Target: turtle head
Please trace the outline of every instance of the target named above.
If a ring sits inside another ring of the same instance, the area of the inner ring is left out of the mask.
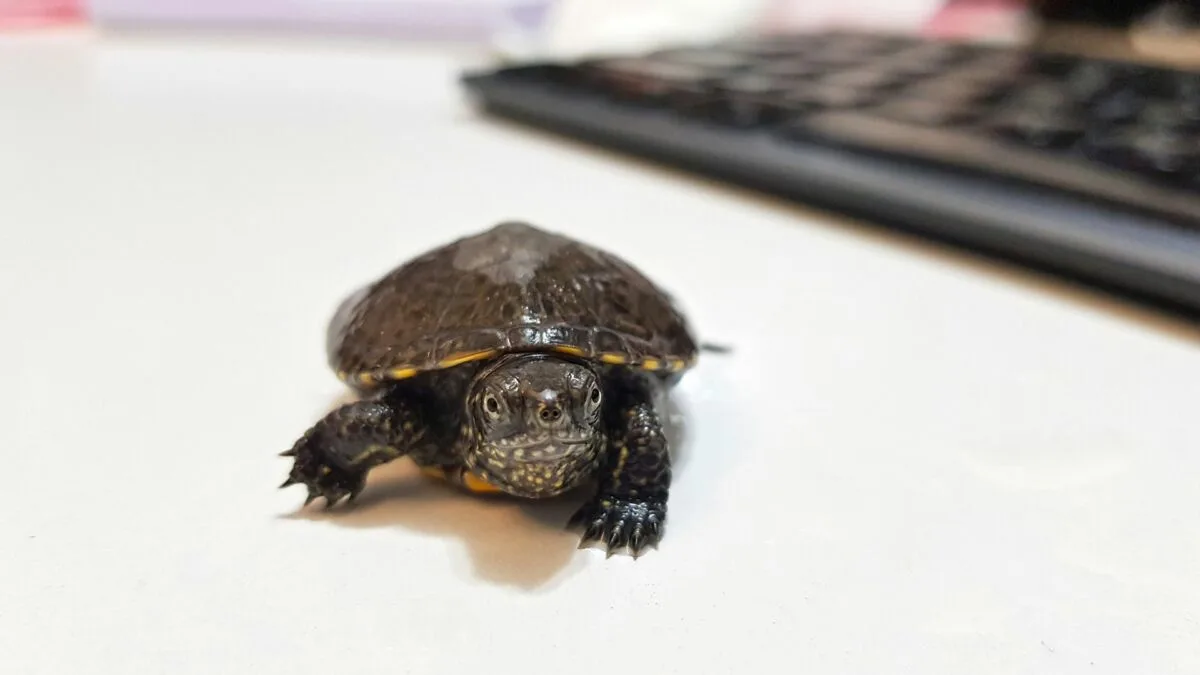
[[[477,441],[466,463],[491,484],[511,494],[528,497],[554,496],[574,488],[589,479],[596,468],[606,442],[602,421],[603,384],[597,372],[587,365],[557,356],[528,354],[505,358],[480,372],[471,390],[468,405]]]

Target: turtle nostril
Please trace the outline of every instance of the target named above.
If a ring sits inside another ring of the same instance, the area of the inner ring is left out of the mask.
[[[561,411],[555,407],[545,407],[540,410],[539,415],[543,422],[551,423],[557,421],[562,415]]]

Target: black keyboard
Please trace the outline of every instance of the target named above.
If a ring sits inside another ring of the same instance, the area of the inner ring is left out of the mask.
[[[1200,73],[1008,47],[856,33],[823,33],[747,39],[586,61],[522,64],[467,74],[463,82],[485,110],[533,126],[775,194],[943,240],[1189,311],[1200,311]]]

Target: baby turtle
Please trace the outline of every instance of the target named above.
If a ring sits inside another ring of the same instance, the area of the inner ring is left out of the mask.
[[[570,520],[584,529],[581,545],[597,540],[613,551],[626,546],[635,554],[658,543],[664,528],[672,465],[659,411],[663,398],[696,359],[698,348],[685,319],[667,295],[626,261],[584,243],[522,223],[508,222],[430,251],[402,265],[342,302],[328,327],[328,363],[358,395],[358,400],[334,410],[314,425],[284,455],[295,459],[285,486],[302,483],[309,490],[306,504],[321,496],[329,507],[343,498],[353,499],[362,489],[369,469],[406,455],[427,472],[471,491],[504,493],[522,498],[548,498],[590,483],[596,491]]]

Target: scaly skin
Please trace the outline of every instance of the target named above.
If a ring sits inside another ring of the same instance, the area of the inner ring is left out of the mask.
[[[327,507],[331,507],[344,497],[352,501],[363,489],[368,471],[374,467],[414,452],[430,430],[427,419],[419,405],[406,399],[393,397],[389,399],[359,401],[345,405],[328,414],[311,428],[283,455],[295,458],[289,477],[280,487],[303,483],[308,488],[307,505],[319,496],[325,498]]]
[[[597,540],[606,545],[608,554],[627,546],[636,558],[644,548],[657,545],[662,536],[671,477],[671,467],[668,443],[660,420],[652,401],[657,381],[646,376],[620,381],[617,388],[619,402],[610,417],[611,441],[610,450],[600,471],[600,487],[596,494],[575,513],[571,520],[572,525],[582,525],[584,529],[581,546]]]

